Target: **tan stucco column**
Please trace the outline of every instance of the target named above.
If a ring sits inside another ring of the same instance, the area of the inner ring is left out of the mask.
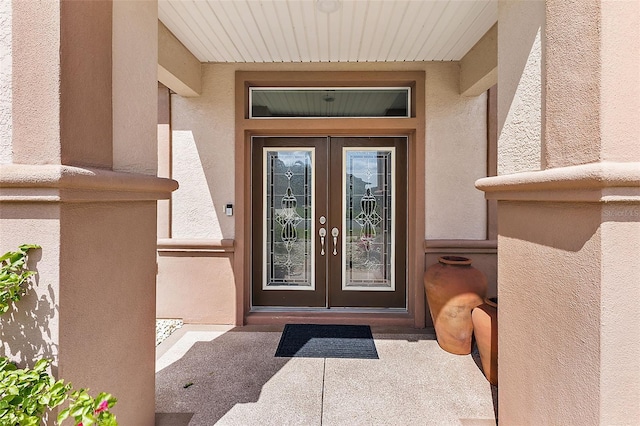
[[[488,199],[498,199],[499,391],[499,421],[505,424],[580,424],[637,424],[640,420],[640,220],[640,38],[640,3],[633,1],[582,1],[548,0],[544,2],[500,2],[499,29],[499,63],[503,64],[499,78],[501,135],[498,148],[506,165],[526,162],[532,150],[517,150],[518,143],[531,148],[530,132],[517,133],[524,127],[541,129],[540,171],[527,165],[520,170],[534,170],[478,180],[477,187],[485,191]],[[540,63],[542,87],[538,103],[509,89],[513,81],[522,88],[532,64]],[[535,43],[519,43],[530,34],[530,41],[535,40],[536,29],[541,36],[542,49],[535,48]],[[541,120],[533,123],[526,111],[541,110]],[[537,29],[530,25],[539,11],[544,18]],[[541,63],[531,56],[542,51]]]
[[[32,254],[30,264],[38,273],[36,283],[11,316],[0,318],[0,353],[29,366],[39,357],[53,358],[53,373],[78,387],[89,387],[94,395],[103,390],[113,393],[119,401],[114,410],[121,425],[154,425],[156,231],[156,200],[168,198],[177,185],[173,180],[157,178],[157,6],[156,2],[66,1],[37,2],[14,0],[11,6],[9,25],[1,30],[0,57],[11,62],[11,78],[0,88],[10,94],[10,102],[0,103],[0,118],[10,117],[11,128],[2,127],[3,152],[10,152],[0,164],[0,252],[15,249],[20,243],[37,243],[43,247]]]

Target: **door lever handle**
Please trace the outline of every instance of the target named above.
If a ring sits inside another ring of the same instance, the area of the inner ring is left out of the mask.
[[[320,253],[323,257],[325,254],[325,248],[324,250],[325,243],[325,239],[327,232],[325,228],[320,228],[319,230],[319,234],[321,242],[321,253]]]
[[[333,255],[336,256],[337,254],[337,238],[339,234],[339,232],[338,228],[334,227],[331,232],[331,233],[333,237]]]

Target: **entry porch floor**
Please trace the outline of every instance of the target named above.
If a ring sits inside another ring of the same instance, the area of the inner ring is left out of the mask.
[[[287,358],[274,357],[284,327],[267,326],[225,327],[221,326],[185,325],[157,347],[156,376],[156,426],[269,425],[495,425],[497,390],[486,381],[479,367],[477,355],[460,356],[447,353],[438,346],[432,330],[371,328],[380,359]]]

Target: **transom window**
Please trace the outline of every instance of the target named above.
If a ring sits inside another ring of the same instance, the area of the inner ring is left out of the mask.
[[[410,105],[411,94],[410,87],[311,87],[254,87],[249,89],[249,110],[250,118],[372,118],[383,117],[406,118],[411,116]]]

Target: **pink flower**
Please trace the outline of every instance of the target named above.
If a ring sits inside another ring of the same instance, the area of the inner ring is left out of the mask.
[[[104,401],[103,400],[95,411],[95,414],[98,414],[108,409],[108,402],[109,401],[105,400]],[[80,426],[82,426],[81,424]]]

